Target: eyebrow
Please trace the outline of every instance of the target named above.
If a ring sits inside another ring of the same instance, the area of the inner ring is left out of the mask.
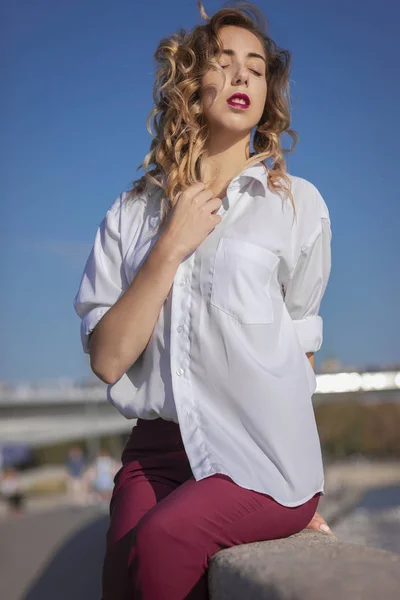
[[[266,64],[266,59],[261,55],[257,53],[253,52],[249,52],[246,57],[251,57],[258,58],[262,59]],[[221,52],[224,54],[228,54],[227,55],[233,56],[236,54],[234,50],[230,49],[225,49]]]

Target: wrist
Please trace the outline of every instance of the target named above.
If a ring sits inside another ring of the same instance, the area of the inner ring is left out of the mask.
[[[164,234],[161,234],[154,245],[154,249],[161,256],[163,260],[167,260],[169,262],[180,264],[184,258],[186,256],[173,241],[169,237]]]

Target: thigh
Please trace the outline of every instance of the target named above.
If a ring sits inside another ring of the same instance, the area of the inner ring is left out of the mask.
[[[189,462],[185,452],[178,425],[161,419],[149,420],[143,420],[139,419],[136,427],[134,427],[124,450],[122,457],[123,465],[114,478],[114,487],[110,504],[110,525],[107,537],[108,543],[112,544],[117,542],[133,529],[146,512],[164,498],[192,475]]]
[[[316,494],[313,498],[297,507],[287,507],[278,503],[271,496],[246,489],[238,485],[227,476],[222,474],[217,474],[196,482],[193,476],[148,513],[143,521],[144,528],[151,530],[154,535],[159,529],[184,547],[185,540],[202,548],[208,557],[221,549],[241,544],[287,537],[304,529],[310,521],[317,508],[320,495]]]
[[[116,477],[114,489],[110,505],[110,521],[106,539],[106,550],[103,564],[102,577],[102,600],[129,600],[130,594],[128,576],[128,560],[131,541],[132,531],[144,515],[161,500],[176,488],[168,482],[156,481],[149,481],[139,462],[125,464]]]
[[[107,534],[105,555],[102,578],[103,586],[103,600],[128,600],[130,594],[128,576],[128,561],[132,532],[146,513],[171,493],[192,474],[187,457],[176,433],[172,438],[164,435],[164,444],[162,437],[161,424],[157,423],[156,430],[157,435],[152,448],[151,437],[155,430],[147,424],[139,430],[134,430],[123,455],[123,465],[115,477],[115,483],[110,506],[110,522]]]

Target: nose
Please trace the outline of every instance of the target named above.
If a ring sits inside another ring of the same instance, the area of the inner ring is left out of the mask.
[[[245,67],[244,65],[241,65],[239,63],[234,71],[232,78],[232,84],[235,85],[246,84],[247,86],[249,76],[248,71]]]

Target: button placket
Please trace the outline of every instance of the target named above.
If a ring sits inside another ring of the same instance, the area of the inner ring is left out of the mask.
[[[186,285],[187,281],[187,277],[183,274],[181,278],[179,283],[180,287],[184,287]],[[177,373],[178,377],[182,377],[184,375],[185,371],[182,367],[180,367],[176,370],[176,375]],[[177,332],[180,333],[183,331],[183,326],[179,325],[176,329]],[[180,346],[184,344],[184,340],[182,338]],[[182,269],[186,267],[183,263],[181,266]]]
[[[199,418],[194,400],[189,370],[190,364],[190,347],[189,324],[185,322],[190,319],[190,312],[193,299],[191,295],[190,283],[194,266],[194,252],[190,258],[180,265],[175,282],[175,289],[172,295],[171,331],[175,331],[177,335],[171,335],[171,366],[173,375],[172,382],[178,417],[184,425],[182,432],[192,466],[197,473],[212,472],[212,465],[202,431],[199,427]]]

